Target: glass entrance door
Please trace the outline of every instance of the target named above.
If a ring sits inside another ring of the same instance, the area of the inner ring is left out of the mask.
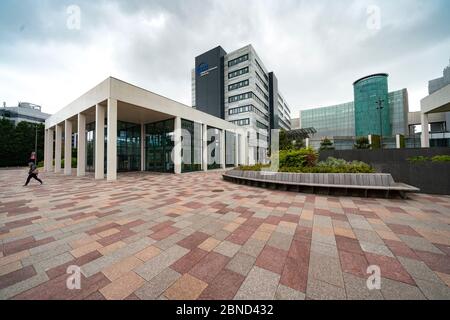
[[[145,128],[146,130],[146,139],[145,143],[146,155],[146,171],[163,172],[174,172],[174,165],[172,159],[172,152],[174,144],[172,139],[174,128],[174,120],[172,119],[154,123],[146,124]]]

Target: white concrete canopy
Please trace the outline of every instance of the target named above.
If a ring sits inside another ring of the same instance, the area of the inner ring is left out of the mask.
[[[429,123],[428,119],[428,115],[433,113],[448,112],[450,111],[450,84],[441,89],[426,97],[421,100],[421,122],[422,126],[421,143],[421,147],[425,148],[429,147],[429,129],[428,127]]]
[[[182,119],[202,124],[203,128],[210,127],[219,129],[222,133],[221,139],[221,167],[225,169],[225,131],[238,133],[242,136],[247,136],[247,130],[234,124],[133,85],[117,79],[110,77],[47,119],[45,125],[49,131],[56,127],[55,166],[55,172],[60,172],[60,166],[61,140],[62,124],[71,132],[73,126],[84,138],[78,138],[77,143],[80,148],[84,149],[86,145],[85,134],[85,125],[95,121],[95,141],[105,141],[105,123],[107,128],[106,139],[106,163],[105,159],[105,147],[103,143],[95,143],[94,159],[95,179],[105,179],[105,162],[107,180],[115,180],[117,176],[117,120],[141,125],[141,162],[140,169],[145,171],[144,124],[171,119],[175,119],[175,129],[180,128]],[[174,130],[174,155],[175,173],[181,173],[181,142],[181,134]],[[85,173],[86,164],[84,158],[86,155],[85,150],[77,150],[77,157],[84,159],[77,163],[77,174],[81,176]],[[244,148],[234,148],[240,152],[235,156],[242,163],[248,163],[247,158],[241,154]],[[207,171],[207,158],[206,148],[202,150],[202,169]],[[202,135],[202,140],[207,139],[206,131]],[[46,157],[52,157],[49,152],[45,152]],[[207,145],[206,141],[202,141],[202,146]],[[242,147],[246,143],[239,143]],[[64,156],[68,156],[68,150]],[[46,148],[50,150],[48,144]],[[68,174],[68,169],[64,172]]]

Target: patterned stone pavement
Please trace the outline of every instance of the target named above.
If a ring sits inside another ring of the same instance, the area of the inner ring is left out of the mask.
[[[141,173],[120,174],[118,182],[95,181],[90,177],[80,178],[51,174],[41,174],[45,183],[42,187],[34,181],[27,188],[21,187],[26,176],[24,170],[0,170],[0,299],[450,299],[450,197],[413,194],[409,200],[333,197],[269,190],[238,185],[223,181],[219,172],[176,175]],[[381,271],[381,290],[367,290],[366,281],[369,276],[366,272],[368,265],[378,265]],[[81,289],[67,290],[67,268],[72,265],[81,267]]]

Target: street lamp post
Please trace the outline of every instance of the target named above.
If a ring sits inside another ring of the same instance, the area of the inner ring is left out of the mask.
[[[384,100],[380,98],[376,102],[377,106],[376,109],[379,110],[379,114],[380,128],[380,149],[384,148],[383,147],[382,132],[382,109],[384,108],[383,105]]]

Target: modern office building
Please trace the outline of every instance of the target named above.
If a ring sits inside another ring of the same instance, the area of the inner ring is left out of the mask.
[[[315,138],[320,139],[326,137],[330,138],[337,137],[352,137],[367,136],[371,134],[381,134],[386,137],[394,136],[398,134],[405,135],[408,133],[408,114],[409,106],[407,89],[397,90],[399,91],[388,92],[387,74],[375,74],[360,79],[354,82],[354,101],[331,106],[301,110],[299,119],[301,128],[307,128],[312,127],[316,129]],[[380,113],[380,104],[382,108]],[[382,129],[380,132],[380,123]]]
[[[73,102],[46,120],[45,127],[45,171],[61,172],[62,145],[64,144],[65,174],[71,175],[72,139],[65,139],[77,132],[77,175],[82,176],[89,171],[95,172],[95,179],[104,179],[105,172],[108,180],[116,180],[118,171],[149,171],[178,173],[229,167],[248,163],[248,149],[247,130],[220,118],[182,104],[114,78],[108,78]]]
[[[388,75],[383,73],[366,76],[358,80],[353,83],[354,91],[354,104],[355,126],[355,136],[367,136],[371,134],[378,134],[388,136],[392,136],[392,128],[390,120],[390,107],[388,103]]]
[[[32,123],[44,123],[46,119],[51,115],[41,111],[42,107],[31,103],[23,102],[19,102],[17,106],[7,107],[5,102],[2,108],[0,108],[0,117],[8,119],[16,125],[20,122],[24,121]]]
[[[421,100],[421,143],[422,147],[427,147],[436,145],[441,146],[450,146],[450,63],[443,71],[443,76],[429,81],[428,86],[429,95]],[[439,117],[440,114],[440,121],[433,123],[434,118]],[[436,132],[436,130],[440,130],[442,132]]]
[[[249,145],[251,158],[249,162],[266,162],[271,129],[281,129],[290,130],[291,124],[290,109],[285,99],[278,88],[278,80],[274,73],[268,71],[252,46],[249,45],[229,53],[219,46],[204,53],[195,58],[195,68],[192,73],[192,104],[196,109],[220,118],[242,127],[249,129]]]

